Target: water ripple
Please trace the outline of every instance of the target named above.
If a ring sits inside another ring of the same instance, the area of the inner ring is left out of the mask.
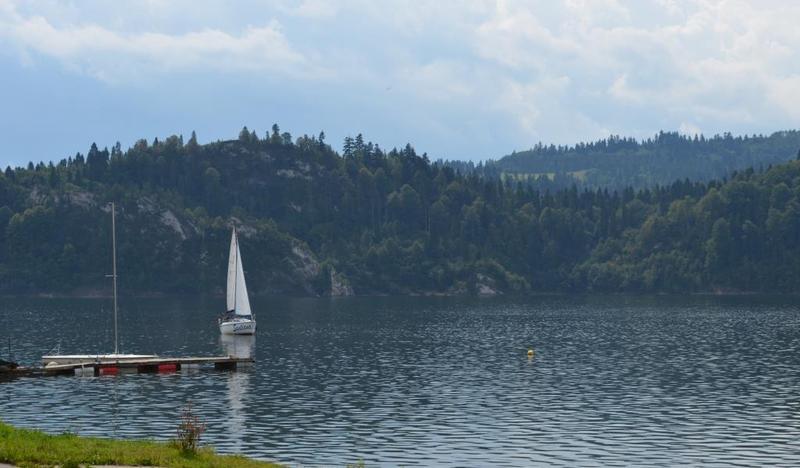
[[[0,418],[10,423],[54,432],[71,431],[90,436],[173,438],[180,409],[188,401],[209,426],[204,440],[223,453],[237,453],[299,465],[342,465],[362,459],[369,465],[482,466],[632,466],[697,465],[720,466],[796,466],[800,456],[800,357],[800,314],[790,301],[772,298],[709,298],[551,297],[520,300],[483,300],[427,298],[358,298],[342,300],[271,299],[253,302],[259,312],[259,334],[255,342],[220,341],[213,318],[223,304],[187,299],[127,300],[120,319],[124,351],[175,354],[249,353],[254,349],[257,365],[237,372],[189,371],[168,375],[143,374],[93,378],[24,378],[0,384]],[[111,348],[110,318],[103,301],[4,299],[0,307],[1,338],[13,335],[16,357],[30,364],[60,341],[62,352],[103,352]],[[533,361],[524,356],[529,345],[537,349]],[[32,331],[25,323],[39,323]]]

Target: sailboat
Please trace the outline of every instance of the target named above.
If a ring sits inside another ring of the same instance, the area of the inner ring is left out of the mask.
[[[42,361],[45,366],[65,364],[98,363],[113,363],[140,360],[138,359],[157,358],[158,355],[119,354],[118,337],[117,279],[116,260],[115,210],[115,205],[112,201],[111,205],[112,225],[112,275],[107,275],[113,279],[114,319],[114,353],[110,354],[86,354],[64,355],[60,353],[42,356]]]
[[[234,226],[232,231],[227,275],[226,298],[226,313],[218,321],[221,334],[250,335],[255,334],[256,328],[255,316],[251,310],[245,280],[236,230]]]

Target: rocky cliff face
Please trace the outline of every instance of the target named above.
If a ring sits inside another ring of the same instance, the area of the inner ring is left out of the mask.
[[[322,270],[321,266],[315,255],[305,243],[298,241],[294,241],[288,254],[287,261],[289,268],[287,272],[293,283],[307,295],[319,295],[320,293],[317,283],[318,278]]]
[[[335,271],[332,267],[330,270],[330,296],[336,297],[339,296],[351,296],[355,295],[353,288],[347,279],[342,274]]]
[[[478,296],[495,296],[503,293],[497,290],[497,281],[494,279],[486,275],[481,273],[476,273],[475,291]]]

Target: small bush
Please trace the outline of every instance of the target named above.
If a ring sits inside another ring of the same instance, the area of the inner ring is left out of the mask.
[[[197,416],[193,414],[191,402],[181,411],[180,423],[177,430],[177,437],[176,441],[178,446],[182,451],[190,453],[195,453],[199,444],[200,439],[206,428],[206,424]]]

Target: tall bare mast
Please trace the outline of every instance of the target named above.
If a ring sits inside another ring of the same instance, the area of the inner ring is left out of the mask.
[[[112,214],[112,253],[113,251],[112,259],[113,269],[112,273],[113,283],[114,309],[114,332],[115,344],[114,353],[119,355],[118,344],[117,310],[117,282],[116,259],[116,247],[115,224],[115,203],[111,202]]]

